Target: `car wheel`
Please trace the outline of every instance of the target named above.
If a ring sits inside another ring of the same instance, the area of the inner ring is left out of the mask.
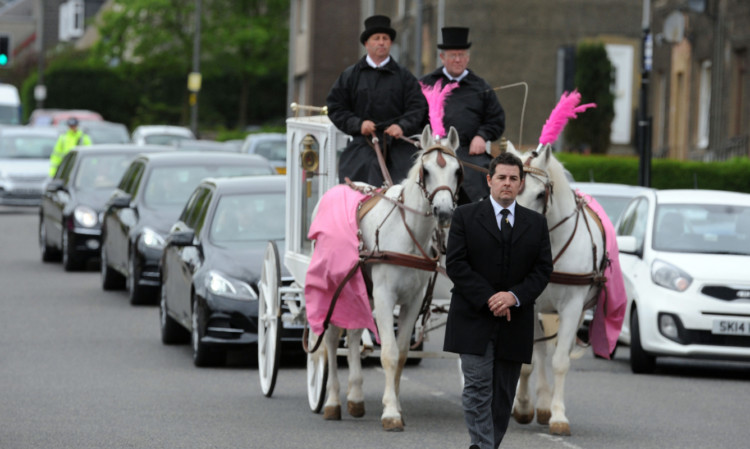
[[[70,230],[64,229],[62,236],[62,263],[65,271],[74,271],[82,269],[82,262],[80,258],[76,255],[70,241]]]
[[[40,217],[39,232],[39,244],[40,248],[41,258],[43,262],[51,262],[60,260],[59,254],[56,249],[48,245],[47,239],[46,228],[44,221],[44,219]]]
[[[225,353],[220,351],[212,350],[200,341],[203,335],[200,329],[200,309],[197,301],[194,297],[192,304],[192,323],[191,338],[193,350],[193,360],[196,367],[203,367],[216,366],[224,363],[225,359]]]
[[[106,251],[106,247],[102,244],[101,251],[101,258],[100,267],[102,286],[102,290],[122,290],[125,286],[125,278],[119,273],[108,265],[108,260]]]
[[[165,344],[180,344],[190,342],[190,335],[180,324],[167,313],[167,300],[165,291],[166,289],[162,287],[160,297],[160,323],[162,343]]]
[[[634,309],[631,314],[631,338],[630,359],[631,369],[634,373],[643,374],[649,374],[655,372],[656,362],[656,357],[646,352],[643,348],[641,342],[637,310]]]
[[[131,305],[142,305],[148,303],[149,299],[146,290],[143,286],[139,286],[138,279],[140,278],[141,272],[140,268],[136,260],[136,256],[131,252],[128,261],[128,265],[127,288]]]

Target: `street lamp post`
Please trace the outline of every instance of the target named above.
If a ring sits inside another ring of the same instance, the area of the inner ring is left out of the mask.
[[[640,102],[638,117],[637,142],[639,158],[639,166],[638,179],[639,185],[643,186],[650,187],[651,183],[651,160],[652,156],[651,147],[651,129],[652,125],[651,118],[648,114],[648,89],[650,81],[649,77],[652,66],[653,46],[653,42],[650,27],[650,0],[644,0],[643,5],[643,16],[642,27],[643,33],[642,44]]]
[[[195,21],[194,52],[193,50],[193,70],[188,79],[188,88],[190,91],[191,121],[191,128],[194,134],[198,137],[198,95],[201,83],[200,68],[200,46],[201,24],[201,0],[196,0]]]

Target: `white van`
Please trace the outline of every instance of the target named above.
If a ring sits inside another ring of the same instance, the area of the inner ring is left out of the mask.
[[[8,124],[13,125],[21,125],[21,104],[18,89],[13,85],[0,83],[0,125]]]

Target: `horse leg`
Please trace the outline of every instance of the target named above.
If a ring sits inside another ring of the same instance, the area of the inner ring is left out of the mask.
[[[338,343],[342,332],[341,328],[331,325],[324,335],[324,341],[327,351],[328,365],[329,371],[327,384],[326,401],[324,407],[324,419],[329,420],[341,420],[340,386],[337,374],[337,353]]]
[[[564,390],[565,378],[570,367],[570,353],[574,344],[577,331],[577,325],[582,303],[576,308],[574,304],[570,304],[570,306],[565,308],[560,314],[560,324],[558,332],[558,343],[552,359],[552,366],[554,374],[554,386],[551,404],[550,433],[556,435],[571,435],[569,422],[565,414],[564,395]]]
[[[361,366],[360,343],[362,337],[363,329],[347,330],[349,347],[347,356],[349,371],[349,380],[347,394],[347,408],[350,415],[357,418],[363,417],[365,413],[364,398],[362,387],[363,379]]]
[[[399,396],[400,396],[400,380],[408,356],[408,352],[411,346],[411,336],[415,326],[415,323],[419,313],[419,308],[402,305],[399,312],[398,325],[397,345],[399,350],[399,355],[396,375],[395,378],[395,387],[397,403],[399,411],[401,411]]]
[[[394,329],[393,308],[381,303],[376,303],[375,312],[377,325],[381,342],[381,364],[385,374],[385,387],[382,401],[384,408],[381,416],[381,420],[384,430],[393,431],[403,431],[403,423],[399,409],[396,388],[396,379],[398,368],[399,350],[397,346]]]
[[[536,379],[536,403],[537,423],[546,426],[549,422],[551,414],[550,410],[552,397],[552,389],[548,382],[547,369],[548,355],[554,345],[553,340],[536,342],[533,357],[538,368]]]
[[[531,399],[529,393],[529,379],[533,371],[534,366],[532,360],[532,364],[522,364],[521,373],[515,398],[514,397],[513,416],[516,421],[521,424],[529,424],[533,419],[534,413],[534,409],[531,403]]]

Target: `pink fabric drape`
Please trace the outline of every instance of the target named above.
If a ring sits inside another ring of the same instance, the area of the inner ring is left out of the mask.
[[[315,248],[306,274],[304,292],[307,317],[311,330],[320,336],[323,331],[323,325],[336,289],[359,259],[356,212],[358,204],[369,197],[345,185],[338,185],[327,191],[319,202],[317,214],[310,227],[308,238],[316,240]],[[378,340],[378,335],[361,270],[358,270],[343,288],[335,306],[330,323],[346,329],[367,328],[373,332]]]
[[[619,253],[614,226],[604,210],[594,198],[577,190],[576,193],[584,198],[593,211],[598,215],[602,222],[605,231],[606,241],[606,250],[611,263],[605,270],[604,274],[607,280],[605,287],[599,295],[593,319],[589,327],[589,337],[594,353],[606,359],[610,359],[610,355],[616,346],[626,311],[627,299],[622,273],[619,261]]]

